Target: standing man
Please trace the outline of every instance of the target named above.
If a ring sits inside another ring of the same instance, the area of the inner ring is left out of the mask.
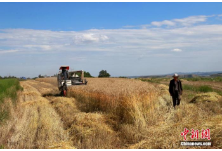
[[[68,80],[69,76],[68,74],[68,70],[66,68],[62,68],[62,72],[63,80]]]
[[[182,95],[183,90],[181,81],[177,78],[179,77],[178,74],[175,73],[173,76],[174,79],[171,80],[169,86],[169,92],[172,97],[173,101],[173,106],[175,109],[175,106],[180,104],[181,97],[179,96]]]

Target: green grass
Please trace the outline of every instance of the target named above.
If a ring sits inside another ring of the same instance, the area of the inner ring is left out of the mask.
[[[4,99],[7,98],[11,98],[13,102],[14,104],[17,97],[17,92],[18,90],[22,90],[22,87],[20,85],[18,80],[16,79],[1,79],[0,82],[0,104],[3,103],[4,103]]]
[[[196,92],[205,92],[203,93],[209,92],[213,92],[213,89],[209,86],[208,85],[198,86],[188,85],[184,84],[183,87],[184,90],[188,90]]]
[[[146,82],[156,83],[160,83],[162,81],[167,79],[165,78],[137,78],[140,80]]]
[[[0,123],[6,119],[8,119],[10,114],[9,110],[6,104],[5,100],[6,98],[10,98],[13,104],[16,105],[17,93],[17,91],[22,90],[22,87],[20,85],[18,80],[16,79],[0,79]]]
[[[214,89],[211,87],[207,85],[200,86],[196,86],[184,84],[183,87],[184,90],[187,90],[195,92],[200,92],[204,93],[209,92],[216,92],[221,95],[222,95],[222,91]]]
[[[5,149],[3,145],[0,145],[0,149]]]
[[[213,88],[207,85],[205,85],[197,87],[199,92],[205,92],[203,93],[208,92],[212,92],[213,90]]]
[[[222,96],[222,91],[214,89],[214,92],[218,92],[217,93]]]
[[[222,82],[222,77],[196,77],[192,78],[182,78],[185,79],[188,81],[209,81]]]
[[[186,90],[192,91],[195,92],[200,92],[204,93],[209,92],[216,92],[221,95],[222,95],[222,91],[221,90],[213,89],[211,86],[207,85],[198,86],[183,84],[183,89]],[[190,81],[207,81],[222,82],[222,77],[197,77],[193,78],[183,78],[180,80],[184,79]],[[170,81],[170,79],[168,78],[139,78],[137,79],[145,82],[157,83],[159,84],[163,82],[164,81]]]
[[[4,121],[4,120],[9,118],[9,110],[7,109],[2,109],[0,112],[0,123]]]

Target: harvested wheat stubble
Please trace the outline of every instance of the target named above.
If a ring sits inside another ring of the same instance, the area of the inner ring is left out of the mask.
[[[111,127],[106,123],[109,122],[114,122],[110,120],[107,120],[106,115],[101,114],[89,113],[85,113],[80,111],[76,105],[77,101],[73,98],[62,97],[56,96],[57,97],[51,96],[47,96],[46,94],[46,98],[50,103],[55,110],[59,115],[63,124],[64,129],[68,132],[69,136],[69,140],[73,146],[74,145],[77,148],[120,148],[120,142],[118,137],[115,131],[113,131]],[[59,148],[60,144],[55,144],[52,146],[49,147],[51,148],[57,147]],[[39,86],[35,84],[33,86],[37,87]],[[45,88],[45,85],[41,85],[44,86]],[[61,145],[63,144],[62,142]]]
[[[119,138],[117,134],[112,128],[112,127],[106,124],[107,121],[106,116],[102,115],[104,114],[94,113],[84,113],[80,112],[80,113],[75,114],[73,118],[73,123],[69,129],[68,130],[70,134],[71,139],[78,148],[87,148],[96,149],[101,148],[108,149],[115,148],[119,148],[121,147]]]
[[[108,122],[106,116],[102,114],[96,113],[85,113],[80,111],[76,105],[76,102],[74,98],[54,97],[47,97],[47,99],[51,101],[50,102],[56,111],[61,117],[61,119],[63,122],[64,128],[68,131],[70,140],[75,147],[78,148],[117,148],[120,142],[117,135],[115,131],[113,131],[111,127],[106,124]]]
[[[58,86],[57,82],[57,78],[55,77],[52,77],[48,78],[37,78],[36,81],[42,82],[49,83],[56,87]]]
[[[206,93],[203,93],[195,95],[195,97],[190,101],[191,103],[206,102],[218,102],[221,97],[220,95],[219,95],[215,92],[210,92]]]
[[[41,81],[37,82],[33,80],[28,81],[26,82],[33,87],[38,90],[41,95],[46,95],[54,93],[53,94],[59,93],[57,86],[54,85],[50,83],[46,82],[39,82]],[[53,80],[49,79],[50,82]]]
[[[80,112],[75,103],[76,102],[74,98],[57,97],[46,97],[49,101],[50,99],[50,103],[52,106],[60,116],[62,121],[63,121],[63,122],[65,129],[67,129],[72,125],[75,114]]]
[[[5,144],[4,142],[6,148],[49,148],[49,146],[63,142],[68,142],[68,133],[63,129],[63,125],[61,122],[60,118],[56,112],[50,104],[48,100],[42,97],[38,90],[31,86],[29,82],[21,82],[21,85],[25,90],[19,94],[19,100],[18,109],[11,120],[8,125],[4,125],[0,130],[2,133],[2,129],[5,129],[4,134]]]

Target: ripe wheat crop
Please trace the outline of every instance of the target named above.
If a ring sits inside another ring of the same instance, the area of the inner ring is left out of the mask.
[[[79,143],[74,143],[77,148],[159,148],[185,148],[179,145],[183,139],[180,135],[184,128],[192,129],[211,129],[211,140],[214,146],[210,147],[200,147],[203,148],[221,148],[221,135],[222,103],[222,99],[210,102],[199,101],[199,103],[190,103],[191,99],[190,96],[191,92],[185,89],[182,98],[181,105],[174,109],[172,107],[172,101],[168,91],[168,86],[161,84],[140,81],[135,79],[105,78],[87,78],[88,82],[88,85],[73,86],[68,88],[68,98],[75,98],[75,103],[79,113],[67,114],[63,114],[64,118],[68,125],[71,125],[70,130],[73,141]],[[55,84],[57,79],[49,79],[39,79],[37,80]],[[88,128],[92,129],[92,134],[88,135]],[[61,111],[68,110],[65,108],[61,108]],[[78,138],[76,138],[76,132],[78,132]],[[61,104],[66,103],[61,100]],[[93,137],[94,133],[98,137]],[[80,144],[79,139],[83,140]],[[188,140],[192,141],[189,136]],[[89,121],[97,121],[91,123]]]
[[[158,88],[148,83],[132,79],[105,78],[101,79],[97,78],[88,79],[88,85],[84,86],[74,86],[69,89],[68,95],[76,98],[81,104],[82,110],[89,112],[100,111],[113,114],[118,116],[121,121],[128,123],[135,123],[139,118],[143,124],[145,124],[145,121],[150,119],[145,119],[144,117],[149,115],[149,114],[153,109],[155,100],[157,101],[162,91]]]

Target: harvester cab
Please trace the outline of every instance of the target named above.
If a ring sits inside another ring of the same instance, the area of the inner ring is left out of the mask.
[[[58,89],[61,91],[61,95],[66,96],[67,94],[68,87],[75,85],[86,85],[88,80],[84,79],[84,72],[83,70],[73,71],[69,71],[69,66],[62,66],[59,68],[59,72],[57,78],[58,85]]]

